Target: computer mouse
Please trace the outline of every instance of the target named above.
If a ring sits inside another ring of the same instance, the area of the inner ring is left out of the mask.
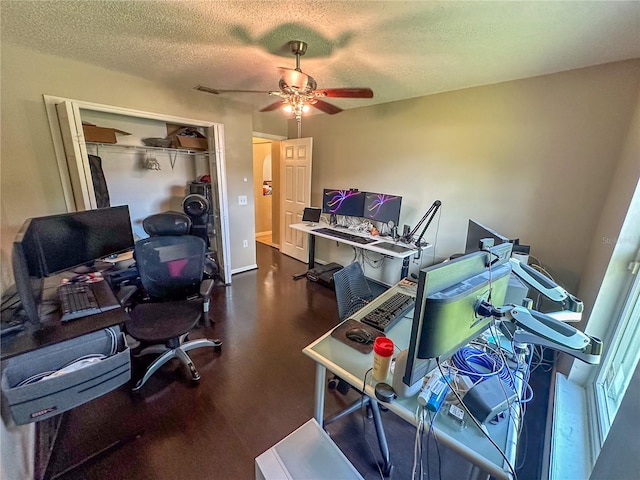
[[[365,329],[356,327],[349,329],[346,333],[347,338],[358,343],[365,344],[373,343],[374,339],[372,335]]]

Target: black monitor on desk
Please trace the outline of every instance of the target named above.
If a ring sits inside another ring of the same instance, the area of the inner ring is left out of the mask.
[[[476,309],[480,301],[487,301],[496,306],[503,306],[508,285],[511,268],[509,261],[512,244],[506,243],[491,248],[490,252],[480,251],[420,270],[409,348],[406,355],[405,369],[396,370],[396,375],[401,375],[401,379],[406,395],[415,394],[416,385],[420,386],[422,378],[437,365],[436,359],[445,360],[467,343],[478,336],[491,325],[492,317],[482,317],[477,314]],[[398,393],[400,383],[394,376],[394,387]]]
[[[43,290],[44,280],[44,276],[39,248],[36,233],[31,219],[27,219],[24,223],[14,241],[12,252],[12,266],[16,289],[19,297],[22,308],[28,320],[35,325],[39,325],[39,308]]]
[[[364,211],[364,206],[366,193],[356,190],[324,189],[323,193],[322,212],[331,214],[332,216],[337,215],[359,217],[363,217]]]
[[[96,268],[96,261],[132,249],[134,245],[133,236],[128,206],[118,206],[43,217],[33,219],[35,226],[42,256],[44,274],[48,276],[63,271],[81,267],[88,271]]]
[[[485,239],[491,239],[494,241],[494,245],[510,242],[508,238],[493,230],[475,221],[470,219],[468,223],[467,237],[466,240],[465,253],[470,253],[480,251],[480,242]]]
[[[32,324],[39,325],[42,312],[43,279],[48,276],[80,266],[90,265],[97,260],[133,248],[134,244],[128,206],[119,206],[29,219],[24,223],[14,242],[12,256],[12,265],[17,292],[25,315]]]
[[[367,192],[364,205],[364,217],[368,219],[378,221],[384,223],[393,222],[394,225],[398,225],[400,216],[402,197],[398,196],[379,193]]]

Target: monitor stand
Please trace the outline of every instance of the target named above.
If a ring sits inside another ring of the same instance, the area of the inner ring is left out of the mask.
[[[77,274],[85,274],[106,271],[114,267],[113,263],[97,260],[96,261],[82,265],[73,269],[73,272]]]

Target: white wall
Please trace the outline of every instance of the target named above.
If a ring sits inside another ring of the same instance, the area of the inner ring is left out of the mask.
[[[468,219],[472,218],[511,238],[519,237],[522,243],[531,245],[533,254],[569,289],[575,291],[588,260],[587,256],[605,198],[615,185],[610,184],[633,117],[639,89],[640,61],[635,60],[463,90],[346,111],[334,116],[320,115],[303,118],[303,137],[314,137],[312,202],[319,206],[322,189],[355,187],[367,191],[387,192],[402,195],[401,224],[415,225],[435,199],[443,201],[441,222],[434,221],[425,238],[431,242],[438,240],[436,260],[463,250]],[[334,246],[335,242],[318,242],[319,257],[325,260],[349,262],[353,256],[349,248]],[[289,122],[290,137],[296,130],[295,122]]]
[[[255,265],[255,249],[252,241],[249,248],[242,248],[242,239],[253,239],[252,143],[252,115],[250,109],[235,102],[194,91],[188,86],[181,90],[167,88],[156,82],[107,70],[96,66],[39,53],[3,41],[0,67],[2,71],[0,109],[2,127],[0,144],[1,166],[0,191],[1,243],[0,247],[1,283],[3,289],[12,282],[9,259],[12,240],[25,218],[64,212],[66,210],[42,95],[46,94],[109,105],[221,123],[225,128],[227,176],[230,212],[231,261],[233,270]],[[239,195],[249,196],[249,206],[239,206],[236,200]]]

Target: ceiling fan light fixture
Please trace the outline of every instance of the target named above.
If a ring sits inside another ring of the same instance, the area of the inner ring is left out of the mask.
[[[302,112],[305,113],[307,113],[310,109],[309,105],[305,104],[303,104],[302,108]]]
[[[292,113],[293,112],[293,108],[291,104],[288,103],[284,105],[283,110],[288,113]]]

